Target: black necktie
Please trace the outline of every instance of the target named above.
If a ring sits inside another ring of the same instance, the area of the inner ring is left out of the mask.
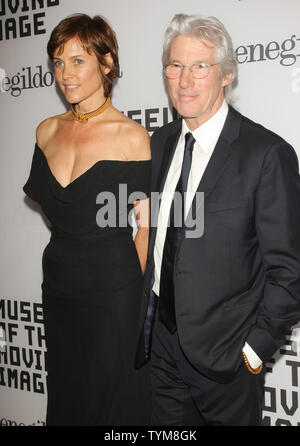
[[[175,258],[179,242],[184,235],[185,228],[184,221],[184,194],[187,190],[188,181],[192,160],[192,154],[195,141],[193,136],[190,132],[185,135],[185,147],[181,173],[175,191],[176,192],[181,194],[181,219],[182,223],[180,227],[176,227],[175,223],[179,221],[178,216],[174,214],[174,199],[173,199],[170,211],[170,223],[166,233],[162,262],[160,280],[159,307],[159,315],[160,319],[171,333],[174,333],[176,329],[176,325],[175,304],[173,275]],[[178,205],[175,209],[178,210]]]

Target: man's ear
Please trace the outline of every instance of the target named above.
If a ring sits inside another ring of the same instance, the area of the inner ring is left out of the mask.
[[[222,80],[222,87],[224,87],[230,84],[230,83],[232,79],[232,73],[229,73],[225,75]]]

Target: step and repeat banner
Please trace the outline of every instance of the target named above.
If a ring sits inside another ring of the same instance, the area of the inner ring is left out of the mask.
[[[44,218],[36,205],[24,196],[22,189],[29,173],[35,140],[35,128],[46,117],[64,112],[66,106],[56,86],[51,64],[47,59],[46,46],[52,29],[60,20],[73,13],[82,12],[91,15],[102,14],[115,30],[119,44],[122,76],[113,90],[113,104],[132,119],[142,124],[150,133],[173,118],[162,75],[161,60],[163,34],[168,24],[176,13],[214,15],[224,23],[232,36],[239,66],[239,76],[235,91],[235,107],[242,113],[284,137],[295,149],[299,158],[300,152],[299,118],[300,108],[300,0],[185,0],[126,0],[85,0],[0,0],[0,197],[1,202],[0,223],[0,426],[23,425],[44,426],[47,395],[45,361],[46,354],[41,299],[42,272],[41,267],[42,254],[50,235]],[[267,365],[264,405],[264,425],[300,425],[299,393],[300,389],[300,325],[298,323],[287,337],[284,345]]]

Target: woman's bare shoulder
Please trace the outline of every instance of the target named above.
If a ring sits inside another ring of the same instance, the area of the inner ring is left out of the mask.
[[[134,160],[151,160],[150,142],[150,138],[147,130],[143,126],[127,117],[124,122],[123,131],[123,135],[127,142],[126,145],[128,152],[127,154],[129,159]]]
[[[44,120],[37,126],[36,133],[36,140],[39,147],[45,147],[50,139],[51,139],[57,130],[58,127],[62,120],[68,119],[69,115],[69,112],[66,113],[49,117]]]

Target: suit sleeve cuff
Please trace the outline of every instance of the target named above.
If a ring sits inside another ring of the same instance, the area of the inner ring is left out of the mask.
[[[256,369],[262,364],[262,360],[259,357],[250,346],[249,344],[245,343],[244,348],[243,346],[243,351],[245,354],[251,367],[251,368]]]

